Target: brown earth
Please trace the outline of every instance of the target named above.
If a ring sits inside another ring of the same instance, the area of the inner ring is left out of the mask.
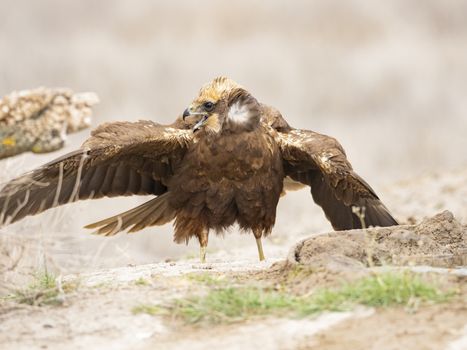
[[[400,266],[407,265],[426,265],[437,267],[453,268],[467,265],[467,226],[462,226],[449,211],[445,211],[432,217],[426,219],[417,225],[403,225],[387,228],[376,228],[343,232],[333,232],[308,238],[296,245],[289,257],[288,261],[292,263],[297,262],[304,265],[314,267],[325,267],[330,270],[355,269],[361,269],[369,266],[392,265]]]
[[[202,349],[208,346],[218,346],[228,349],[242,348],[285,349],[340,349],[344,343],[352,349],[396,349],[401,348],[440,349],[452,344],[459,349],[466,345],[467,292],[466,287],[467,271],[457,266],[465,264],[466,228],[457,222],[450,212],[446,211],[425,220],[421,224],[322,234],[302,241],[292,248],[286,261],[256,263],[246,260],[232,262],[212,256],[209,264],[203,265],[187,260],[97,271],[92,273],[64,276],[60,281],[77,286],[72,292],[60,294],[60,306],[31,306],[3,300],[0,306],[0,342],[2,349],[61,348],[134,348],[149,349],[161,346],[165,349],[191,348]],[[260,284],[272,286],[281,285],[294,294],[312,293],[313,289],[339,285],[344,280],[351,280],[377,270],[401,267],[417,269],[422,263],[430,272],[420,272],[427,278],[432,279],[444,289],[457,290],[457,295],[449,303],[416,308],[360,309],[350,312],[325,314],[313,319],[290,319],[266,317],[228,325],[191,327],[169,317],[131,314],[132,307],[142,304],[161,303],[189,295],[204,293],[213,287],[194,278],[191,274],[207,274],[228,285],[243,285]],[[146,283],[138,283],[142,278]]]
[[[455,338],[466,337],[465,322],[465,315],[467,315],[467,303],[460,301],[446,305],[436,305],[423,308],[414,313],[408,312],[399,308],[380,310],[367,317],[363,318],[346,320],[327,331],[321,332],[310,338],[305,338],[297,348],[303,350],[307,349],[338,350],[343,349],[343,343],[347,349],[360,350],[367,350],[380,349],[391,350],[406,349],[431,350],[446,349],[446,344],[450,344]],[[466,341],[462,344],[456,349],[465,349]]]

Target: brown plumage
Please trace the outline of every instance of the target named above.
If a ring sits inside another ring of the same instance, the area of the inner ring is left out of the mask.
[[[305,185],[310,186],[313,198],[323,209],[335,230],[361,228],[361,221],[352,211],[352,207],[365,207],[365,226],[388,226],[398,224],[369,185],[353,171],[340,144],[333,138],[310,131],[291,128],[276,109],[261,104],[246,90],[228,78],[220,77],[203,87],[198,96],[175,123],[166,126],[147,121],[106,123],[97,128],[79,150],[64,156],[8,183],[0,194],[0,223],[9,223],[56,206],[81,199],[150,194],[158,196],[134,209],[87,226],[96,230],[98,234],[113,235],[121,231],[135,232],[149,226],[161,225],[174,220],[174,240],[179,243],[186,242],[193,236],[198,238],[201,248],[201,259],[204,260],[209,230],[220,232],[237,222],[242,230],[251,230],[257,241],[260,259],[264,259],[260,239],[271,232],[275,220],[277,203],[283,191]]]

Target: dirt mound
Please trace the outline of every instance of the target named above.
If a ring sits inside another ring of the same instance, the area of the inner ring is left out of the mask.
[[[312,267],[323,268],[331,270],[346,270],[350,269],[357,270],[373,265],[425,265],[450,268],[467,265],[467,227],[460,224],[449,211],[445,211],[432,217],[426,219],[417,225],[404,225],[391,227],[335,232],[320,235],[303,240],[293,247],[288,258],[288,262],[294,264],[298,263]]]

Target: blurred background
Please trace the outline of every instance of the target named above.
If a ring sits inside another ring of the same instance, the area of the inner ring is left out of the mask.
[[[16,90],[42,86],[71,88],[76,91],[95,91],[102,101],[94,110],[93,127],[105,121],[148,119],[169,124],[190,102],[202,85],[218,75],[226,75],[243,85],[259,100],[279,109],[291,125],[334,136],[342,143],[356,171],[371,184],[391,210],[398,205],[389,195],[392,184],[436,173],[463,170],[467,163],[467,1],[395,0],[380,2],[366,0],[264,1],[162,1],[86,0],[67,2],[56,0],[1,0],[0,5],[0,96]],[[170,226],[149,229],[134,235],[120,235],[111,239],[91,236],[81,226],[132,207],[148,198],[124,198],[79,203],[24,220],[1,230],[4,254],[29,256],[31,267],[47,260],[62,272],[79,271],[100,267],[151,262],[197,255],[198,244],[192,241],[188,247],[173,245]],[[331,228],[318,207],[314,205],[308,190],[288,195],[279,205],[277,224],[270,241],[279,247],[312,233],[326,231]],[[0,162],[0,180],[4,181],[78,147],[89,134],[89,129],[70,137],[67,148],[53,154],[35,155],[27,154]],[[254,247],[253,236],[232,234],[226,240],[211,238],[210,251],[228,251],[235,247]],[[21,242],[37,242],[35,250],[21,248]]]

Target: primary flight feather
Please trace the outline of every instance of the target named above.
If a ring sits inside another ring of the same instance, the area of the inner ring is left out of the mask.
[[[174,239],[177,243],[186,242],[193,236],[199,240],[201,258],[204,262],[209,230],[218,233],[237,222],[242,230],[251,230],[256,238],[260,260],[264,259],[260,237],[270,234],[275,221],[278,200],[284,191],[302,186],[310,186],[313,199],[323,210],[335,230],[362,228],[362,220],[353,211],[354,207],[365,208],[364,226],[389,226],[398,224],[369,185],[353,171],[340,144],[333,138],[310,131],[290,127],[277,110],[260,103],[245,89],[230,79],[220,76],[202,87],[197,97],[172,125],[162,125],[149,121],[106,123],[95,129],[79,150],[68,154],[7,183],[0,192],[0,226],[63,204],[83,199],[136,195],[155,195],[153,199],[133,209],[87,226],[102,235],[113,235],[121,231],[135,232],[146,227],[174,221]]]

